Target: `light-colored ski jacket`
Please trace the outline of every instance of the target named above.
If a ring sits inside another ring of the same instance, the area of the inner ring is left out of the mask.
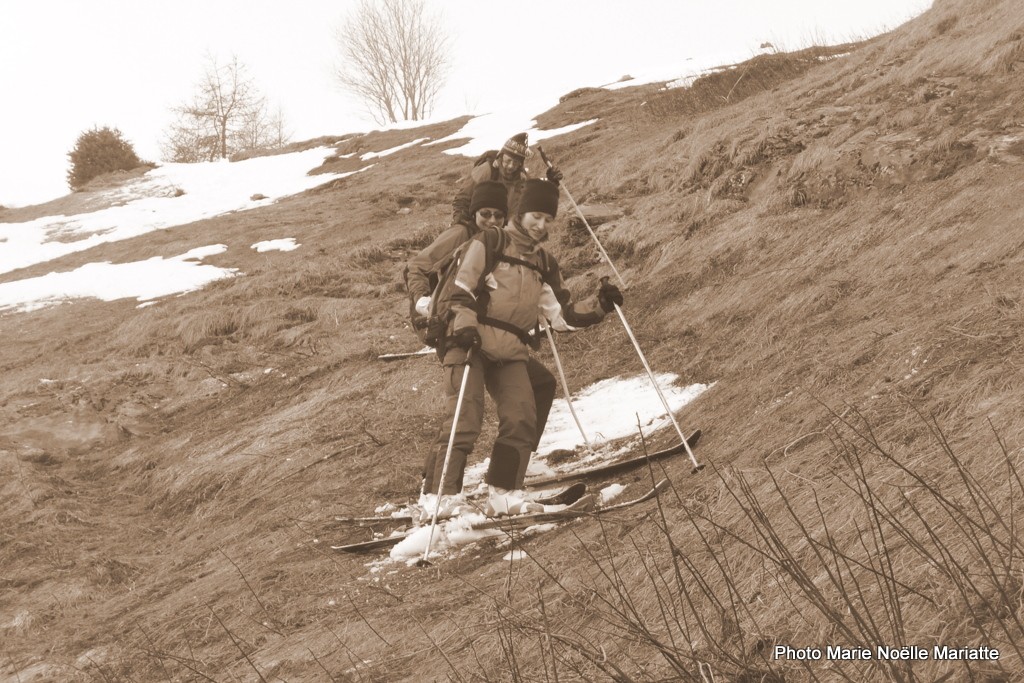
[[[449,328],[450,335],[465,327],[476,327],[481,337],[483,355],[493,361],[526,361],[529,357],[529,348],[516,333],[480,322],[481,315],[507,323],[527,334],[539,324],[550,324],[555,331],[571,331],[601,322],[605,314],[595,295],[577,303],[571,303],[571,295],[564,285],[556,260],[536,243],[513,221],[504,231],[506,235],[503,253],[507,256],[534,264],[545,274],[524,265],[497,261],[493,271],[484,277],[487,261],[485,241],[478,235],[470,244],[456,276],[454,292],[451,296],[451,306],[454,316]],[[448,350],[443,361],[447,365],[462,363],[465,358],[465,350],[455,347]],[[486,312],[479,311],[482,294],[488,299]]]

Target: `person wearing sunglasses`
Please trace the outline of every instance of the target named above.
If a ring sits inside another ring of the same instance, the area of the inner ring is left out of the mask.
[[[423,342],[426,334],[428,307],[440,274],[446,269],[457,249],[481,231],[490,228],[501,228],[507,224],[508,206],[506,189],[501,183],[494,181],[483,181],[475,187],[470,207],[474,218],[472,227],[461,224],[455,224],[441,234],[427,247],[410,259],[405,269],[405,278],[410,300],[410,315],[413,329]],[[527,365],[527,370],[536,408],[537,442],[543,432],[557,389],[556,379],[548,369],[538,360],[531,358]]]
[[[456,250],[478,233],[489,228],[502,228],[507,224],[508,204],[505,186],[495,181],[481,181],[474,189],[470,206],[474,219],[472,227],[461,224],[455,224],[438,236],[432,243],[409,260],[405,270],[405,278],[410,300],[410,314],[413,328],[422,341],[425,335],[430,298],[437,284],[439,274],[446,270]],[[531,358],[527,364],[526,369],[534,399],[537,433],[531,450],[535,450],[547,420],[557,389],[556,379],[548,369],[538,360]]]
[[[559,193],[557,185],[542,179],[526,180],[517,210],[506,228],[482,230],[469,242],[457,267],[453,285],[441,302],[451,311],[447,334],[451,341],[442,360],[445,371],[446,416],[426,461],[424,491],[440,491],[444,497],[460,493],[465,465],[482,428],[484,389],[495,401],[499,424],[484,482],[489,486],[486,512],[492,516],[540,511],[524,495],[522,489],[528,463],[539,442],[556,387],[552,374],[530,355],[530,348],[537,348],[527,331],[542,323],[557,331],[569,332],[598,323],[624,301],[620,291],[604,279],[596,295],[575,303],[563,282],[556,259],[542,248],[557,213]],[[550,392],[539,399],[534,380],[539,366],[550,380]],[[455,438],[444,482],[440,482],[450,434]],[[467,380],[460,409],[458,398],[464,373]],[[453,424],[458,409],[458,425]]]
[[[475,218],[470,207],[473,191],[478,183],[486,181],[500,182],[506,188],[509,206],[517,206],[527,175],[525,161],[532,153],[529,148],[528,133],[517,133],[507,140],[500,150],[491,150],[479,156],[468,176],[463,182],[453,201],[453,209],[452,224],[472,225]],[[552,167],[547,170],[547,179],[557,185],[563,177],[557,168]]]

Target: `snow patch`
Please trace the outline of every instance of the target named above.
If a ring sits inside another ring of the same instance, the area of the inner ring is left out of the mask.
[[[238,162],[223,161],[191,164],[166,164],[103,194],[123,204],[83,214],[47,216],[21,223],[0,223],[0,242],[4,242],[4,249],[0,250],[0,274],[88,249],[101,244],[132,238],[155,230],[171,228],[234,211],[239,211],[266,205],[266,201],[249,199],[255,194],[261,194],[272,200],[295,194],[369,168],[346,173],[311,176],[307,173],[335,153],[334,148],[323,147],[305,151],[250,159]]]
[[[637,434],[638,421],[646,436],[672,424],[647,374],[640,374],[629,377],[604,380],[591,385],[573,396],[573,406],[591,442],[595,447],[617,439]],[[583,440],[564,399],[556,399],[538,449],[539,454],[544,455],[559,449],[573,449],[584,444]],[[675,373],[656,373],[655,377],[672,411],[677,412],[708,389],[711,385],[699,384],[679,386],[674,383],[680,378]]]
[[[665,83],[667,89],[678,87],[687,87],[700,76],[729,68],[734,68],[736,64],[758,55],[774,52],[773,47],[764,47],[752,52],[750,51],[703,55],[697,59],[690,57],[673,65],[660,65],[638,72],[631,78],[601,85],[600,87],[607,90],[614,90],[657,83]]]
[[[616,498],[620,496],[626,487],[618,483],[614,483],[600,490],[601,505],[605,505]]]
[[[71,271],[53,272],[43,276],[0,284],[0,311],[16,309],[20,312],[27,312],[62,303],[75,298],[96,298],[107,301],[133,297],[140,301],[147,301],[159,297],[196,290],[216,280],[237,275],[237,269],[216,267],[198,262],[205,257],[222,253],[227,249],[226,245],[210,245],[197,248],[172,258],[155,257],[142,261],[114,264],[108,262],[90,263]]]
[[[594,383],[573,396],[573,406],[595,452],[573,462],[572,467],[592,466],[638,448],[637,440],[633,439],[614,448],[609,447],[610,443],[637,435],[638,420],[646,438],[672,424],[648,376],[645,372],[635,376],[613,378]],[[555,399],[537,453],[531,458],[526,474],[528,478],[557,474],[560,470],[546,462],[546,457],[555,451],[569,450],[574,451],[584,447],[585,443],[564,399]],[[677,386],[678,376],[673,373],[656,373],[655,377],[672,411],[676,413],[713,385],[701,384]],[[489,458],[466,468],[464,478],[466,491],[480,485],[489,463]],[[686,428],[686,421],[680,420],[681,427]]]
[[[432,145],[467,138],[471,139],[460,147],[443,151],[448,155],[477,156],[488,150],[500,148],[510,135],[509,131],[526,131],[531,145],[549,138],[565,134],[595,123],[599,119],[594,119],[548,130],[540,130],[536,128],[536,122],[532,115],[526,116],[521,110],[490,113],[475,117],[465,124],[463,128],[451,135],[427,144]]]
[[[295,238],[284,238],[280,239],[261,241],[250,246],[259,253],[276,250],[281,251],[291,251],[296,249],[301,245],[296,242]]]
[[[508,552],[503,558],[503,560],[508,561],[516,561],[526,559],[528,556],[526,552],[522,550],[518,549]]]
[[[438,524],[434,530],[429,558],[436,558],[452,548],[481,540],[489,537],[502,535],[501,530],[476,530],[471,527],[474,522],[481,522],[486,519],[483,515],[474,513],[460,516],[449,520],[442,524]],[[422,558],[431,534],[430,526],[426,525],[417,529],[391,549],[390,556],[391,561],[404,562],[411,565]]]
[[[360,159],[364,161],[371,159],[378,158],[390,155],[402,150],[416,145],[430,139],[428,136],[423,138],[419,138],[404,144],[378,152],[369,152],[361,155]]]

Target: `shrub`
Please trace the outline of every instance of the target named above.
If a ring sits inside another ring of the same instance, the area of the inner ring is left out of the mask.
[[[71,165],[67,175],[69,185],[71,189],[78,190],[91,180],[102,174],[120,170],[130,170],[142,165],[131,144],[123,138],[119,129],[106,127],[94,128],[79,135],[74,148],[67,154]]]

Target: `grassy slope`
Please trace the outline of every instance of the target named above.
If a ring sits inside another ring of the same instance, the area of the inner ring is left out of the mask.
[[[415,488],[420,459],[436,425],[437,370],[429,361],[377,365],[375,353],[410,348],[398,272],[406,253],[441,229],[463,160],[418,147],[382,160],[374,169],[259,211],[235,214],[111,245],[4,277],[14,279],[90,261],[176,253],[215,240],[231,248],[212,263],[240,267],[247,275],[140,311],[126,303],[84,303],[6,318],[0,330],[1,514],[0,674],[16,680],[251,680],[323,680],[502,680],[512,667],[538,679],[601,678],[621,669],[623,680],[694,679],[700,665],[729,680],[912,680],[905,669],[873,663],[804,669],[765,658],[773,644],[999,644],[1004,661],[973,665],[978,680],[1020,670],[1021,577],[1011,501],[1023,492],[996,437],[1016,460],[1024,421],[1019,405],[1021,224],[1023,26],[1014,2],[946,1],[901,29],[785,83],[777,64],[755,63],[683,94],[644,88],[609,93],[580,92],[540,119],[547,127],[600,116],[601,122],[544,146],[562,164],[574,196],[616,204],[627,216],[599,232],[630,285],[626,311],[654,367],[717,385],[682,415],[684,424],[705,427],[707,472],[692,478],[681,461],[667,466],[676,488],[656,510],[572,526],[523,543],[535,559],[510,570],[501,550],[480,547],[431,571],[407,569],[371,579],[360,558],[334,556],[324,547],[356,536],[327,523],[332,514],[363,511]],[[572,386],[640,368],[619,325],[611,322],[561,343]],[[590,246],[566,225],[553,246],[583,292],[603,273]],[[338,152],[385,149],[423,134],[399,131],[342,140]],[[305,247],[286,254],[254,254],[249,243],[292,235]],[[965,669],[950,663],[920,662],[911,671],[922,681]]]

